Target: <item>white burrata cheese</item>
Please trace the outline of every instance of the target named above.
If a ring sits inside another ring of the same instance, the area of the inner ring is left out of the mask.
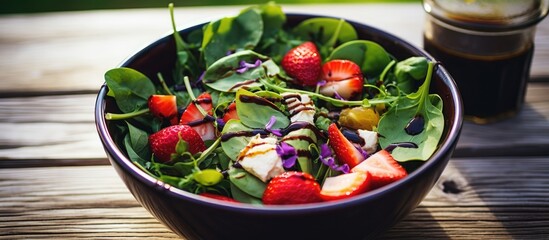
[[[304,122],[308,122],[314,124],[315,107],[313,102],[308,95],[304,94],[288,93],[283,93],[282,96],[284,99],[291,117],[290,119],[292,123],[300,121]]]
[[[377,148],[378,140],[378,136],[377,132],[373,131],[359,129],[358,132],[359,136],[364,140],[364,144],[360,147],[365,150],[368,154],[372,154],[376,152]]]
[[[266,182],[272,178],[284,172],[284,170],[281,157],[276,153],[276,147],[277,139],[273,137],[261,138],[259,134],[252,138],[246,147],[242,149],[237,159],[242,168],[251,174],[255,176],[264,182]]]

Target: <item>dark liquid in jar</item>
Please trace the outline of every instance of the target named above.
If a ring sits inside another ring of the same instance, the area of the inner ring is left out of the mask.
[[[424,38],[424,48],[447,69],[457,84],[463,100],[465,118],[474,122],[481,123],[486,123],[495,121],[515,115],[520,109],[524,102],[526,84],[529,78],[530,66],[534,48],[532,44],[523,51],[505,56],[489,57],[478,57],[458,54],[449,52],[432,43],[429,39]]]

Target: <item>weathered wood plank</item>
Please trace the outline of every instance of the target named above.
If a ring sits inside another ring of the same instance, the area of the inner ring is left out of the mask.
[[[103,75],[106,70],[114,67],[131,54],[156,39],[169,33],[170,29],[169,15],[167,9],[133,9],[34,14],[8,15],[0,16],[0,51],[4,57],[0,59],[0,96],[14,96],[27,94],[69,92],[95,92],[103,81]],[[407,4],[354,4],[318,5],[284,5],[285,11],[296,13],[313,13],[345,18],[375,26],[401,37],[417,45],[422,46],[422,28],[425,14],[419,3]],[[236,14],[243,6],[226,6],[222,7],[200,7],[176,8],[176,21],[181,28],[221,17]],[[531,74],[536,78],[547,78],[549,72],[549,45],[549,20],[545,20],[540,25],[537,33],[535,55]]]
[[[549,174],[549,157],[526,157],[521,159],[513,158],[458,158],[452,159],[436,185],[417,209],[383,236],[386,239],[422,238],[476,239],[483,236],[489,236],[494,239],[537,239],[549,236]],[[171,239],[177,237],[150,216],[133,198],[110,166],[90,166],[86,167],[29,168],[0,169],[0,238],[7,239],[32,237],[33,238],[68,238],[91,237],[95,239],[123,239],[149,237],[161,239]]]

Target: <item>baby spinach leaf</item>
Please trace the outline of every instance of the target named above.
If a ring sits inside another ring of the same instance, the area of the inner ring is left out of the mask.
[[[327,57],[336,45],[346,42],[354,40],[358,38],[356,31],[352,25],[342,19],[339,19],[320,17],[305,20],[296,26],[291,32],[304,40],[311,40],[318,44],[318,46],[320,53],[323,57]]]
[[[264,29],[261,42],[267,41],[267,39],[274,38],[286,22],[286,15],[282,10],[281,6],[277,5],[273,2],[269,2],[259,6],[260,12],[263,22]]]
[[[290,123],[290,119],[273,103],[248,91],[241,88],[236,92],[236,103],[237,115],[244,125],[251,128],[265,128],[266,124],[270,121],[271,117],[275,117],[276,121],[272,127],[274,129],[286,128]]]
[[[279,73],[280,71],[279,67],[267,57],[250,50],[245,50],[221,58],[210,66],[206,71],[203,78],[203,82],[213,89],[224,92],[233,92],[243,87],[251,88],[260,86],[262,85],[254,80],[265,75],[265,68],[268,75],[273,75]],[[262,61],[259,66],[249,69],[241,73],[236,72],[240,67],[241,62],[244,62],[252,64],[258,60]]]
[[[229,52],[245,49],[252,49],[257,45],[261,38],[263,33],[263,23],[260,11],[256,8],[249,8],[244,10],[237,17],[227,17],[210,23],[205,26],[202,45],[206,67],[208,67],[219,59],[223,57]]]
[[[398,161],[402,162],[412,160],[427,160],[433,153],[436,149],[444,128],[444,118],[442,112],[442,101],[439,95],[435,94],[429,94],[429,90],[434,63],[429,62],[425,80],[418,90],[418,91],[399,98],[383,117],[379,121],[378,131],[381,136],[379,139],[380,146],[384,148],[393,143],[406,142],[414,142],[419,148],[397,148],[392,151],[393,157]],[[424,127],[420,132],[414,135],[407,133],[406,128],[408,123],[418,116],[424,119]]]
[[[261,199],[259,198],[254,197],[244,192],[237,187],[233,184],[231,182],[230,186],[231,194],[234,199],[238,201],[243,203],[247,203],[257,205],[261,205],[262,203]]]
[[[416,86],[416,83],[425,78],[428,66],[428,60],[424,57],[413,56],[397,63],[394,70],[395,75],[397,84],[400,90],[406,93],[410,93],[414,91]]]
[[[127,113],[134,112],[146,108],[148,99],[151,95],[155,94],[156,89],[153,83],[148,77],[136,70],[129,68],[122,67],[109,70],[105,74],[106,83],[109,88],[109,95],[114,97],[117,105],[123,113]]]
[[[229,179],[237,188],[241,190],[245,193],[250,195],[256,198],[262,198],[264,192],[267,185],[259,179],[244,170],[239,168],[235,168],[231,167],[228,171]]]
[[[391,60],[390,55],[386,52],[384,48],[377,43],[367,40],[353,40],[355,41],[350,41],[343,44],[334,49],[330,56],[329,55],[329,60],[336,59],[346,59],[354,62],[361,67],[362,72],[369,76],[377,76],[381,74],[385,67]]]
[[[281,142],[285,142],[295,148],[298,153],[302,152],[303,153],[310,153],[310,144],[316,144],[317,140],[317,137],[314,131],[309,128],[305,127],[303,128],[294,130],[285,135],[281,140]],[[298,155],[298,163],[301,170],[302,171],[313,175],[313,169],[311,156],[310,154],[306,155]]]
[[[151,155],[151,153],[150,149],[148,145],[148,133],[138,128],[127,122],[126,121],[128,128],[129,132],[128,134],[130,142],[132,148],[139,157],[143,159],[150,159]]]
[[[227,137],[227,140],[222,137],[221,146],[223,150],[230,159],[235,160],[238,156],[241,150],[245,148],[249,142],[252,137],[251,134],[245,134],[250,133],[254,130],[242,124],[241,120],[230,119],[225,125],[221,134],[225,137]]]

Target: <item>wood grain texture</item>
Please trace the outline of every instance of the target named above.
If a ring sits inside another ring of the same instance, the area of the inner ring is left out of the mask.
[[[136,10],[113,10],[34,14],[6,15],[0,16],[0,52],[4,57],[0,59],[0,96],[17,96],[29,94],[60,92],[96,92],[103,81],[103,75],[107,70],[116,66],[129,56],[146,45],[171,32],[168,9],[138,9]],[[420,3],[407,4],[365,4],[309,5],[283,5],[285,11],[293,13],[311,13],[336,17],[340,17],[374,26],[396,35],[418,46],[422,46],[422,37],[424,13]],[[176,8],[176,25],[181,28],[235,14],[245,6],[233,6],[229,7],[200,7]],[[549,76],[549,49],[549,21],[545,20],[540,24],[536,38],[536,47],[532,73],[535,78],[541,78]],[[394,17],[386,17],[389,10]]]
[[[436,185],[416,210],[383,235],[382,239],[418,238],[423,239],[475,239],[486,235],[493,239],[537,239],[549,236],[549,167],[549,157],[499,158],[458,158],[452,159]],[[27,238],[67,238],[126,239],[150,237],[161,239],[172,239],[177,237],[156,220],[137,203],[110,166],[82,166],[74,167],[0,169],[0,239]],[[506,177],[501,178],[503,172]]]

